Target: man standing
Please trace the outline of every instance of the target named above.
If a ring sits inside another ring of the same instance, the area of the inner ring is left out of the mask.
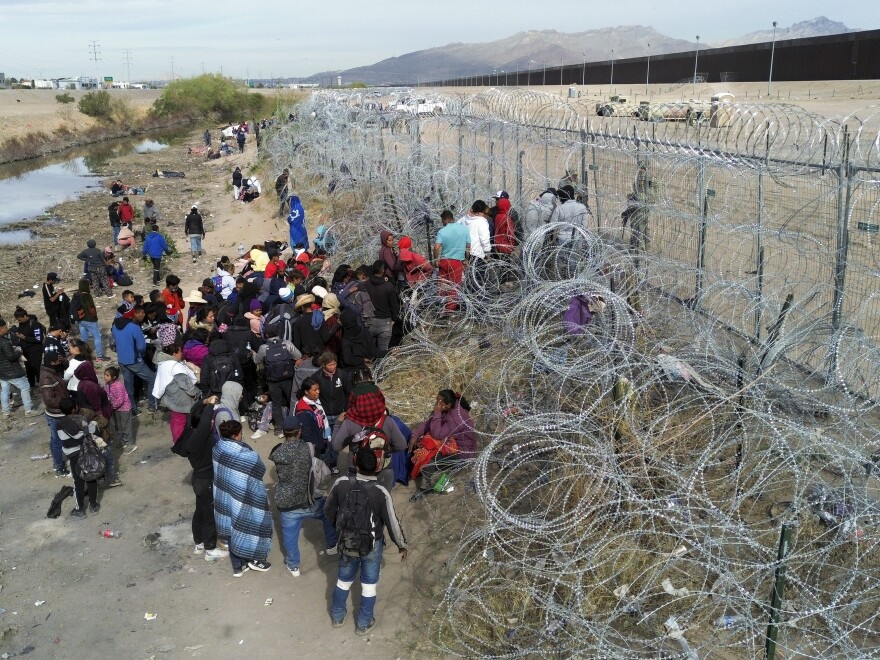
[[[110,225],[113,233],[113,244],[116,246],[121,226],[121,220],[119,212],[119,202],[115,200],[108,206],[108,213]]]
[[[185,223],[185,234],[189,239],[193,263],[195,263],[197,256],[201,256],[202,252],[202,241],[205,235],[203,219],[198,210],[198,204],[193,204],[190,213],[186,216]]]
[[[210,148],[212,143],[211,134],[209,129],[206,129],[204,133],[204,142],[206,147]]]
[[[368,330],[376,342],[380,354],[384,355],[388,351],[394,323],[399,317],[400,309],[399,297],[395,286],[385,278],[384,274],[386,269],[384,261],[377,261],[373,264],[371,277],[365,284],[364,289],[368,294],[373,305],[374,317],[369,321]]]
[[[469,211],[457,222],[468,228],[470,235],[470,250],[473,281],[477,288],[481,288],[485,279],[486,261],[491,251],[491,239],[488,218],[488,207],[483,200],[476,200]]]
[[[330,613],[332,626],[336,628],[343,626],[347,611],[347,602],[350,589],[359,569],[361,584],[361,599],[356,618],[356,635],[366,635],[375,625],[374,613],[384,542],[384,528],[388,528],[392,540],[398,547],[403,562],[407,557],[406,541],[389,492],[376,481],[377,460],[371,449],[362,447],[356,452],[357,475],[341,477],[331,487],[325,507],[325,515],[337,531],[339,556],[338,579],[333,593]],[[360,528],[365,522],[368,529]]]
[[[159,233],[159,229],[157,225],[153,224],[150,231],[145,240],[142,250],[142,255],[150,257],[153,267],[153,286],[158,285],[160,281],[161,260],[163,255],[170,255],[171,251],[163,235]]]
[[[285,168],[281,174],[276,178],[275,185],[275,189],[279,199],[279,217],[283,217],[286,215],[287,205],[287,200],[289,193],[289,169]]]
[[[56,286],[60,280],[58,274],[54,272],[49,272],[42,287],[44,306],[50,325],[54,324],[58,324],[62,327],[68,328],[70,323],[68,313],[68,300],[63,287]]]
[[[271,401],[272,416],[276,434],[280,437],[284,416],[283,409],[290,404],[292,392],[292,382],[295,371],[296,361],[302,358],[302,354],[292,342],[284,340],[277,335],[277,326],[266,330],[267,342],[260,346],[254,358],[256,365],[264,364],[268,391]],[[261,437],[264,433],[258,429],[250,438],[254,439]]]
[[[445,311],[449,312],[458,309],[457,296],[457,289],[461,284],[463,277],[465,264],[470,255],[471,241],[469,228],[455,221],[452,212],[445,209],[441,214],[443,226],[437,234],[434,247],[434,257],[437,261],[441,283],[439,290],[440,297],[445,298]]]
[[[121,223],[121,224],[131,226],[135,215],[133,206],[131,205],[128,197],[124,196],[121,203],[119,204],[118,211]]]
[[[588,208],[583,204],[575,199],[575,192],[573,186],[566,185],[558,190],[558,197],[561,202],[553,212],[549,222],[564,222],[575,226],[570,230],[563,230],[558,237],[558,245],[565,245],[573,241],[575,237],[575,227],[580,227],[585,230],[589,230],[589,221],[592,215]]]
[[[278,479],[275,490],[275,501],[279,512],[285,555],[285,564],[293,577],[299,577],[301,558],[298,543],[303,520],[308,518],[320,520],[324,527],[326,554],[337,555],[337,538],[335,529],[324,514],[325,496],[315,497],[316,491],[320,491],[320,484],[312,484],[312,472],[314,444],[302,440],[302,424],[296,416],[288,416],[283,423],[283,441],[271,450],[269,457],[276,465]]]
[[[116,345],[117,357],[127,393],[132,404],[132,415],[136,416],[140,413],[134,394],[134,387],[135,377],[139,378],[144,382],[148,396],[148,407],[151,413],[157,410],[157,402],[152,393],[156,374],[148,368],[144,361],[144,353],[146,349],[146,342],[145,337],[140,327],[145,315],[143,305],[135,306],[132,320],[122,317],[117,318],[112,325],[111,332]]]
[[[145,226],[148,227],[154,224],[157,224],[160,217],[160,212],[153,199],[148,198],[144,200],[143,215],[143,221]],[[144,232],[145,235],[148,232]]]
[[[24,368],[21,363],[21,350],[13,346],[8,336],[9,327],[4,319],[0,318],[0,403],[2,403],[2,415],[7,418],[11,416],[10,393],[13,386],[19,390],[24,408],[26,417],[38,414],[33,408],[29,385]]]
[[[90,335],[94,339],[95,353],[100,363],[108,359],[104,354],[101,333],[99,325],[95,303],[90,291],[91,287],[89,281],[85,279],[81,279],[78,286],[79,296],[79,310],[81,310],[81,315],[78,324],[79,326],[80,338],[83,342],[87,342]]]
[[[54,465],[56,477],[65,477],[70,476],[70,472],[67,468],[58,429],[59,422],[64,415],[60,408],[61,401],[69,397],[67,387],[63,377],[66,360],[64,354],[56,351],[45,352],[44,362],[40,372],[40,392],[45,408],[45,418],[50,431],[50,449]],[[50,332],[60,329],[50,327]]]
[[[113,295],[107,277],[103,252],[96,247],[97,243],[94,239],[87,240],[87,248],[78,254],[77,258],[85,262],[89,280],[98,293],[109,296]]]
[[[246,140],[246,134],[243,130],[239,129],[236,135],[236,138],[239,149],[239,153],[244,153],[244,148]]]

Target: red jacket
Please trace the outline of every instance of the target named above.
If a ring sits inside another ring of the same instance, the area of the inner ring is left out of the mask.
[[[134,210],[133,206],[129,203],[125,202],[120,202],[118,209],[119,216],[122,223],[127,224],[131,224],[133,220],[134,216]]]
[[[413,285],[426,280],[430,277],[434,269],[433,265],[423,256],[416,252],[412,251],[412,240],[405,236],[398,240],[399,253],[398,258],[408,283]]]
[[[509,254],[513,252],[516,242],[513,224],[509,214],[511,205],[509,199],[501,198],[497,204],[499,211],[495,218],[495,252],[503,254]]]

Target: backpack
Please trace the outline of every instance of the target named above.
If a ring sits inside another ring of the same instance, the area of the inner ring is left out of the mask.
[[[275,326],[277,330],[277,336],[279,339],[292,342],[293,336],[293,325],[294,313],[290,306],[286,303],[280,305],[273,309],[267,317],[263,327],[264,334],[268,334],[267,329],[271,326]]]
[[[243,377],[238,360],[233,356],[226,354],[215,356],[212,362],[210,378],[210,388],[211,392],[219,393],[225,383],[231,380],[243,384]]]
[[[86,434],[83,440],[77,467],[80,477],[85,481],[94,481],[103,477],[105,470],[105,460],[103,451],[99,448],[90,434]]]
[[[116,280],[116,284],[120,286],[132,286],[133,282],[132,278],[127,274],[121,274]]]
[[[340,507],[337,514],[336,527],[338,542],[337,546],[340,553],[347,556],[364,557],[372,551],[374,546],[373,521],[374,515],[366,484],[358,482],[354,476],[349,476],[351,487]]]
[[[287,350],[280,341],[268,343],[265,355],[265,372],[267,381],[274,382],[290,380],[294,377],[296,365],[295,361]]]
[[[353,436],[351,443],[351,459],[354,465],[357,466],[356,454],[359,448],[368,447],[372,450],[376,457],[376,473],[388,466],[391,459],[390,441],[383,428],[387,416],[384,412],[380,418],[374,426],[366,426],[359,432]]]
[[[211,277],[214,290],[218,296],[222,295],[221,293],[223,289],[223,276],[219,275],[215,275]]]
[[[318,458],[313,457],[310,473],[309,488],[310,505],[314,504],[317,499],[325,497],[330,488],[332,477],[330,469],[325,462]]]

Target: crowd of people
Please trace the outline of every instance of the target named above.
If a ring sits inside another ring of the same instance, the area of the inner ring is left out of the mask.
[[[492,205],[477,199],[461,219],[446,211],[428,257],[417,252],[411,238],[383,231],[373,264],[334,264],[336,240],[324,226],[319,246],[309,250],[303,241],[255,243],[236,260],[221,256],[197,288],[184,297],[178,276],[168,273],[161,288],[162,260],[170,251],[157,225],[161,215],[152,199],[144,200],[144,255],[153,261],[153,289],[139,294],[120,283],[116,250],[100,250],[93,239],[79,255],[85,268],[76,292],[69,298],[56,273],[47,273],[42,295],[49,327],[22,308],[15,309],[15,328],[0,319],[0,383],[4,416],[12,415],[12,389],[18,391],[25,416],[44,415],[56,477],[73,476],[75,503],[70,516],[77,519],[99,510],[103,490],[122,485],[115,467],[122,452],[136,450],[136,417],[167,418],[170,450],[188,459],[192,468],[194,552],[211,561],[229,557],[233,576],[270,569],[268,558],[274,532],[263,458],[243,439],[248,425],[250,443],[272,434],[278,443],[267,453],[278,473],[273,502],[279,516],[285,568],[296,578],[302,574],[299,534],[306,518],[322,522],[326,555],[338,555],[338,577],[330,608],[332,626],[343,626],[349,591],[359,572],[362,587],[355,631],[363,635],[373,627],[376,591],[386,531],[405,559],[407,543],[390,493],[396,486],[416,483],[411,501],[445,490],[447,473],[479,450],[468,399],[450,389],[440,389],[429,413],[411,428],[390,409],[370,370],[381,360],[392,358],[406,331],[404,319],[408,291],[429,279],[436,282],[442,314],[456,314],[461,286],[481,285],[490,260],[514,261],[523,239],[553,219],[585,222],[590,212],[568,185],[539,194],[521,222],[504,190],[496,192]],[[127,197],[108,208],[117,250],[134,247],[133,210]],[[183,222],[194,264],[201,255],[205,228],[196,204]],[[113,318],[98,319],[94,295],[118,297]],[[292,182],[286,169],[275,183],[281,203],[285,202]],[[236,200],[245,186],[239,167],[232,176]],[[103,459],[100,476],[93,470],[96,450]],[[109,325],[109,347],[101,332]]]

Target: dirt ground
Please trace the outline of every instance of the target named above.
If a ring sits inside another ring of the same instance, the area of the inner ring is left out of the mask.
[[[407,502],[413,487],[395,489],[394,498],[411,544],[409,561],[401,564],[394,546],[386,553],[379,589],[376,629],[368,638],[355,637],[351,614],[344,629],[331,629],[327,609],[336,574],[336,561],[321,554],[323,535],[318,522],[304,525],[302,576],[296,580],[284,568],[277,524],[268,573],[247,572],[242,579],[233,579],[228,559],[212,564],[193,554],[190,521],[193,503],[188,462],[172,454],[167,420],[140,417],[136,451],[120,458],[123,486],[103,493],[101,513],[77,521],[67,517],[73,502],[66,499],[60,519],[45,518],[53,494],[72,480],[54,478],[50,460],[31,460],[30,456],[48,453],[48,431],[43,419],[25,421],[19,410],[0,435],[0,503],[6,531],[0,548],[0,653],[13,657],[223,658],[260,657],[283,650],[334,657],[392,658],[423,657],[428,651],[418,649],[418,632],[431,601],[438,598],[443,553],[455,546],[419,519],[426,505]],[[180,250],[186,250],[182,221],[191,204],[198,201],[207,225],[206,255],[195,265],[187,255],[171,260],[170,269],[181,277],[184,294],[197,287],[221,254],[237,255],[237,243],[287,237],[286,222],[275,219],[274,172],[261,175],[265,196],[248,206],[231,200],[231,170],[239,164],[247,175],[257,155],[252,141],[244,154],[208,163],[179,146],[151,154],[135,154],[113,160],[107,167],[108,176],[119,177],[131,185],[146,186],[163,214],[161,225],[171,231]],[[41,282],[53,264],[60,264],[66,287],[75,287],[76,255],[90,236],[105,246],[111,239],[106,210],[110,194],[93,192],[51,210],[60,221],[46,229],[43,241],[0,249],[3,264],[17,264],[6,272],[0,296],[0,313],[9,319],[18,292]],[[134,291],[146,294],[151,289],[148,271],[131,258],[123,257],[135,280]],[[106,335],[117,300],[98,298],[99,320]],[[186,171],[185,179],[157,179],[149,176],[156,168]],[[252,443],[265,459],[276,440],[270,435]],[[39,293],[24,304],[45,321]],[[119,539],[103,539],[98,533],[107,527],[122,532]],[[197,128],[187,144],[198,145],[202,128]],[[266,483],[275,478],[269,461]],[[313,212],[309,224],[314,228],[318,220]],[[469,497],[457,492],[449,497]]]

